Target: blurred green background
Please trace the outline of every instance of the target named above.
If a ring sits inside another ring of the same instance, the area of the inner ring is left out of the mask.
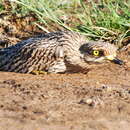
[[[47,32],[66,29],[78,32],[85,35],[90,39],[95,40],[103,40],[113,42],[118,45],[122,47],[122,42],[126,40],[130,41],[130,0],[70,0],[17,0],[13,0],[7,1],[0,0],[0,12],[7,11],[8,13],[8,11],[17,16],[22,17],[28,15],[32,15],[34,16],[38,19],[34,21],[30,24],[34,24],[45,32]]]

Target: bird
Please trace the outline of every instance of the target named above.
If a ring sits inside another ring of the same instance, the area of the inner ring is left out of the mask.
[[[21,41],[14,45],[10,46],[6,48],[1,48],[0,51],[0,71],[4,71],[22,73],[31,73],[36,71],[38,72],[57,73],[76,72],[81,70],[82,69],[87,68],[91,68],[91,65],[102,64],[102,63],[110,61],[117,64],[122,65],[123,63],[124,62],[116,57],[117,53],[117,49],[114,45],[107,42],[99,41],[90,41],[86,40],[86,37],[77,32],[69,31],[55,31],[57,32],[52,32],[43,34],[39,36],[32,37],[26,40]]]

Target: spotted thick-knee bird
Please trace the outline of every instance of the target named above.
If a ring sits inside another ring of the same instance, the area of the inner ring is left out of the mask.
[[[123,63],[124,62],[116,58],[116,52],[117,50],[115,46],[109,43],[101,42],[87,41],[86,38],[78,33],[73,32],[69,31],[60,31],[58,32],[53,32],[45,34],[41,36],[36,37],[25,40],[7,48],[0,49],[0,70],[3,71],[17,72],[24,73],[30,73],[34,71],[44,71],[52,73],[55,73],[70,72],[74,70],[78,70],[80,68],[90,68],[92,64],[102,63],[108,61],[112,61],[115,63],[122,65]]]

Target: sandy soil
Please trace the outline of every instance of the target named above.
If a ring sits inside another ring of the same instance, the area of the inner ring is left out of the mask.
[[[130,128],[130,70],[127,70],[122,66],[117,65],[110,63],[94,68],[87,74],[78,73],[74,74],[56,74],[40,75],[22,74],[10,72],[0,72],[0,130],[129,130]],[[121,54],[120,56],[122,59],[129,60],[129,50]]]

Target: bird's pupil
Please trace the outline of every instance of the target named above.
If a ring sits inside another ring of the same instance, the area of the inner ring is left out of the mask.
[[[98,56],[99,55],[99,51],[94,50],[93,53],[93,55]]]

